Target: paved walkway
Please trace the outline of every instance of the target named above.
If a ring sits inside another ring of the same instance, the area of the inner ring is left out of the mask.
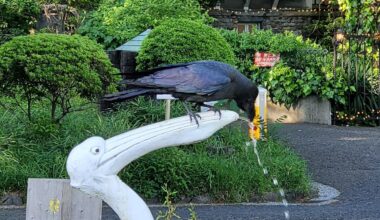
[[[313,180],[334,187],[341,192],[337,202],[327,205],[293,205],[289,207],[291,219],[336,220],[380,220],[380,128],[343,127],[303,124],[283,125],[278,129],[278,136],[287,141],[294,150],[307,160]],[[284,219],[283,206],[255,205],[226,205],[224,206],[199,206],[195,208],[199,219],[206,220],[243,220],[256,219],[275,220]],[[25,219],[25,209],[14,209],[12,210],[0,210],[0,219],[14,220]],[[111,220],[118,219],[111,209],[105,208],[103,212],[103,219]],[[183,219],[188,219],[188,212],[186,207],[177,209]],[[158,208],[152,208],[153,213],[157,212]]]

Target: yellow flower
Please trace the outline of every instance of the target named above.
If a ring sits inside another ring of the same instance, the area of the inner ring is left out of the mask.
[[[49,204],[49,208],[52,213],[55,214],[59,212],[60,208],[60,201],[56,198],[57,199],[50,200]]]

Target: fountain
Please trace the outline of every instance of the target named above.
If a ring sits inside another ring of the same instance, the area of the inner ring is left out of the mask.
[[[187,116],[180,117],[149,125],[126,132],[106,140],[100,137],[91,137],[73,148],[67,160],[67,170],[70,177],[70,184],[71,186],[87,193],[98,197],[105,201],[117,213],[121,220],[153,220],[153,216],[143,199],[118,177],[117,173],[131,162],[155,150],[162,148],[189,144],[201,141],[206,139],[225,126],[239,119],[238,114],[232,111],[221,111],[221,117],[213,112],[205,112],[199,113],[200,117],[199,126]]]

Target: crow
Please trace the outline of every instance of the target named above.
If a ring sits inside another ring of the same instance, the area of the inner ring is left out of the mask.
[[[239,108],[246,112],[250,121],[253,121],[255,114],[254,104],[258,93],[258,88],[254,83],[236,69],[230,65],[225,63],[214,61],[194,61],[196,62],[183,63],[163,66],[143,72],[136,73],[121,82],[122,85],[126,85],[127,90],[111,94],[105,95],[102,100],[102,103],[111,103],[124,101],[140,95],[165,94],[172,94],[172,96],[186,102],[196,103],[197,105],[210,107],[203,102],[222,100],[224,99],[235,100]],[[192,113],[186,105],[184,105],[190,115],[190,119],[193,117],[197,123],[197,115]],[[210,108],[215,111],[215,108]]]

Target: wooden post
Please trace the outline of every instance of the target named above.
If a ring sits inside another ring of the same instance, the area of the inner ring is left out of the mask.
[[[171,109],[171,101],[169,98],[167,101],[166,99],[166,103],[165,108],[166,108],[165,113],[165,120],[169,120],[170,119]]]
[[[100,220],[102,212],[102,200],[100,199],[82,192],[70,186],[70,181],[65,179],[36,179],[30,178],[28,181],[27,206],[26,211],[26,220],[68,220],[72,219],[89,220]]]
[[[161,100],[165,100],[165,120],[169,120],[170,119],[171,105],[171,100],[176,100],[176,98],[175,98],[170,94],[157,94],[156,97],[156,99]]]

